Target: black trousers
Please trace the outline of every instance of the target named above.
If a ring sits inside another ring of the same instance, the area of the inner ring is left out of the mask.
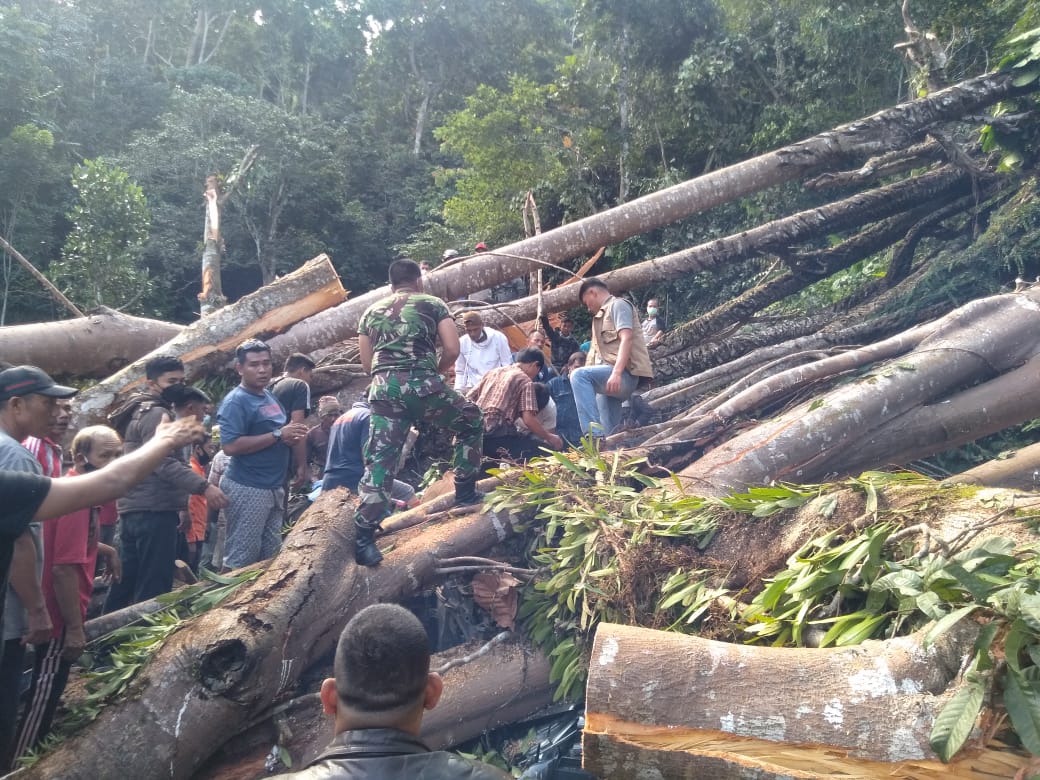
[[[3,641],[2,657],[0,657],[0,776],[9,770],[14,758],[13,754],[18,722],[18,712],[21,690],[21,680],[25,663],[25,649],[20,638]]]
[[[158,511],[154,512],[129,512],[121,514],[119,520],[120,537],[119,551],[122,562],[122,580],[112,585],[105,604],[104,612],[108,613],[168,592],[172,589],[172,585],[178,540],[179,513],[175,511]]]

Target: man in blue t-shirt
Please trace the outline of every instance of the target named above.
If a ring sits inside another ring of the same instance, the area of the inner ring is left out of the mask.
[[[330,429],[328,447],[322,487],[323,491],[343,486],[357,494],[359,482],[364,473],[363,447],[368,441],[370,430],[370,406],[366,398],[362,397],[352,405],[351,409],[337,418]],[[413,486],[395,477],[390,492],[391,500],[398,505],[411,507],[418,503]]]
[[[236,368],[242,382],[226,396],[218,412],[222,449],[231,459],[220,485],[230,502],[226,510],[227,526],[224,561],[225,570],[240,568],[272,557],[280,549],[284,498],[284,481],[291,457],[291,449],[306,436],[307,426],[302,423],[290,423],[283,408],[267,388],[272,372],[270,347],[262,341],[250,339],[236,349]]]

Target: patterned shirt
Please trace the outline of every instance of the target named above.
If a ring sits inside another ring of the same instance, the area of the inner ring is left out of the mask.
[[[484,431],[490,435],[516,434],[515,422],[526,410],[537,414],[538,406],[533,382],[521,369],[517,363],[509,366],[493,369],[483,376],[478,384],[468,393],[468,398],[479,406],[484,413]]]
[[[63,448],[48,438],[39,438],[30,436],[23,440],[22,444],[41,465],[42,472],[45,476],[58,477],[62,475]]]
[[[373,351],[372,372],[372,383],[369,395],[370,400],[399,398],[403,391],[424,395],[443,392],[447,389],[439,373],[436,346],[439,322],[451,317],[446,304],[435,296],[400,290],[370,306],[359,320],[358,333],[368,337]]]

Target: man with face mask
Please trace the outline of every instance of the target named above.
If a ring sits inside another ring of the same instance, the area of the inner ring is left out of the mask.
[[[205,497],[209,506],[224,507],[229,501],[219,487],[211,485],[188,466],[186,452],[178,451],[168,455],[154,472],[119,501],[119,553],[123,563],[123,580],[114,584],[105,602],[105,612],[111,612],[170,591],[174,573],[181,511],[187,509],[189,495],[198,494]],[[173,419],[172,406],[184,381],[184,368],[180,360],[171,356],[157,356],[146,363],[147,384],[125,427],[124,452],[131,453],[153,437],[160,423]]]
[[[659,304],[657,298],[652,298],[647,301],[646,317],[641,324],[647,347],[655,346],[660,342],[663,337],[664,331],[664,325],[663,320],[660,315]]]

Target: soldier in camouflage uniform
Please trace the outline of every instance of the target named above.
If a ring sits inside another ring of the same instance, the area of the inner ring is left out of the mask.
[[[360,357],[363,368],[373,377],[368,396],[371,405],[370,432],[364,454],[366,469],[357,489],[361,500],[356,514],[356,559],[359,564],[373,567],[383,558],[374,541],[374,532],[390,511],[390,495],[384,487],[394,476],[399,455],[412,423],[426,422],[455,433],[453,459],[457,504],[477,504],[483,497],[474,490],[481,460],[483,429],[481,409],[446,385],[441,374],[453,367],[459,352],[459,336],[454,322],[443,300],[422,293],[421,268],[410,259],[392,262],[388,273],[392,294],[369,307],[363,314],[358,327]],[[438,336],[442,347],[439,362],[435,351]]]

